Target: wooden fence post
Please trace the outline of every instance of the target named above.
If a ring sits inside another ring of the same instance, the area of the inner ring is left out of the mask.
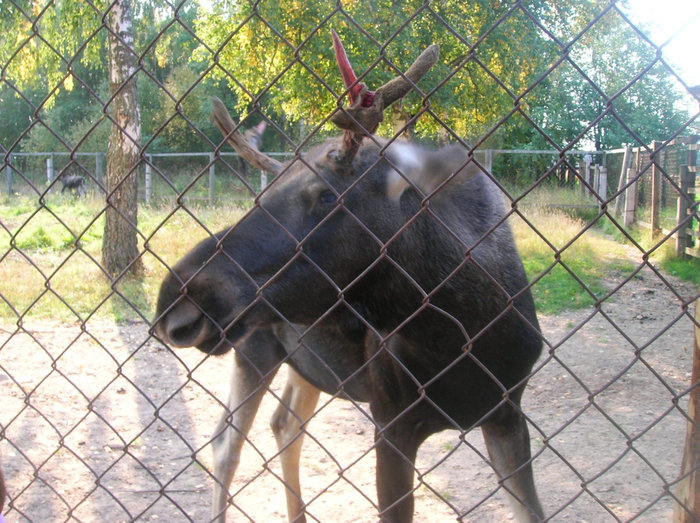
[[[678,228],[676,235],[676,256],[681,258],[686,256],[686,249],[689,245],[689,237],[688,230],[692,223],[688,218],[688,200],[691,196],[688,190],[690,186],[690,177],[694,177],[694,173],[691,173],[687,165],[680,166],[680,193],[677,200],[677,210],[676,221]]]
[[[625,210],[623,222],[624,226],[627,227],[631,225],[635,222],[635,215],[637,203],[637,190],[636,169],[630,168],[627,171],[627,183],[629,184],[625,192]]]
[[[651,240],[660,235],[661,231],[660,223],[661,193],[661,170],[658,165],[661,160],[661,155],[657,154],[659,151],[661,142],[654,140],[653,143],[652,179],[651,196]]]
[[[627,172],[632,156],[632,150],[630,146],[626,146],[623,158],[622,165],[619,177],[617,191],[618,195],[615,200],[614,215],[618,217],[622,216],[625,205],[625,191],[622,190],[626,182]]]
[[[688,412],[689,419],[687,425],[685,445],[680,477],[676,492],[678,500],[674,508],[674,523],[688,523],[700,521],[700,325],[700,300],[697,300],[695,306],[695,315],[693,365],[691,377],[691,388],[689,393]]]

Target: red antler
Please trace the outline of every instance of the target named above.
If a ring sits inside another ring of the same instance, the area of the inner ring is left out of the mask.
[[[333,45],[338,65],[346,87],[349,91],[351,105],[336,112],[330,120],[346,132],[346,140],[348,144],[353,140],[358,145],[363,136],[374,133],[382,120],[384,110],[396,101],[406,95],[437,61],[439,56],[439,46],[435,44],[428,47],[414,62],[405,73],[399,75],[382,86],[375,91],[369,91],[366,85],[358,81],[336,32],[332,30]]]
[[[348,59],[344,48],[335,30],[331,30],[334,50],[337,63],[346,88],[348,88],[351,105],[355,105],[357,99],[360,95],[364,88],[365,92],[360,105],[363,107],[370,107],[374,100],[374,92],[366,90],[366,84],[357,82],[357,78]]]

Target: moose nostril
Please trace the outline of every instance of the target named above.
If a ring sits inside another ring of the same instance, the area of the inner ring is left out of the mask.
[[[161,321],[162,322],[158,330],[163,334],[164,341],[170,344],[180,347],[187,347],[195,345],[205,335],[206,325],[206,320],[200,309],[190,302],[182,302],[173,308]]]
[[[194,344],[193,342],[198,338],[203,328],[204,318],[201,314],[200,317],[188,324],[179,326],[170,330],[168,336],[174,344],[182,346],[190,346]]]

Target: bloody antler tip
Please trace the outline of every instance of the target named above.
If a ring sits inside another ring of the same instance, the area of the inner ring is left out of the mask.
[[[349,93],[351,104],[355,102],[363,87],[357,82],[357,78],[348,59],[343,45],[336,31],[335,30],[331,30],[334,52],[339,69],[344,82],[345,87],[349,89]]]

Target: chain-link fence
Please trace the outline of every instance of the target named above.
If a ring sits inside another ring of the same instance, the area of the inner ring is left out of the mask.
[[[692,519],[692,496],[681,484],[697,470],[683,464],[686,430],[698,424],[687,404],[699,385],[692,373],[698,264],[672,256],[679,222],[692,227],[699,220],[697,190],[680,183],[678,162],[668,162],[679,141],[697,132],[698,99],[619,4],[593,1],[565,7],[556,2],[263,2],[141,3],[1,2],[0,144],[8,193],[0,205],[0,451],[8,497],[3,512],[8,521],[212,520],[224,513],[232,520],[375,521],[380,512],[387,521],[501,521],[513,518],[562,521],[669,520],[674,510]],[[424,78],[408,77],[409,95],[386,111],[378,133],[390,142],[350,134],[326,156],[307,152],[338,132],[329,120],[337,112],[353,117],[333,59],[330,29],[339,31],[360,78],[370,89],[402,73],[430,43],[440,43],[440,57]],[[212,94],[221,97],[242,130],[264,120],[268,129],[253,150],[281,151],[292,167],[270,167],[268,184],[230,153],[208,116]],[[676,218],[653,239],[614,213],[615,200],[654,169],[663,180],[662,212]],[[591,161],[625,145],[637,148],[635,179],[620,183],[616,173],[601,195],[580,169],[583,149],[595,152]],[[137,259],[119,272],[104,266],[105,223],[114,208],[138,243]],[[138,219],[120,208],[119,192],[138,174]],[[115,132],[138,146],[137,159],[124,166],[116,163]],[[113,44],[129,56],[124,83],[108,84],[119,64],[106,59]],[[131,96],[126,84],[138,84],[137,111],[125,120],[120,96]],[[224,357],[169,345],[174,345],[237,346]],[[509,253],[511,228],[530,283],[516,282],[521,270]],[[502,155],[493,165],[489,150],[558,150],[558,154]],[[365,143],[351,170],[344,159],[354,140]],[[81,177],[90,190],[85,196],[66,184],[68,177]],[[165,154],[199,150],[201,156],[177,162]],[[32,153],[55,150],[50,166]],[[539,328],[528,307],[531,293],[538,311]],[[436,263],[441,254],[461,260],[452,265]],[[350,171],[339,183],[332,165]],[[531,467],[538,496],[527,490]],[[116,10],[129,22],[115,30]],[[140,136],[134,136],[134,114],[141,119]],[[695,172],[695,156],[687,154],[688,172]],[[202,239],[200,250],[178,263]],[[286,362],[324,392],[305,382]],[[240,220],[241,227],[216,235]],[[426,146],[405,145],[406,137]]]

